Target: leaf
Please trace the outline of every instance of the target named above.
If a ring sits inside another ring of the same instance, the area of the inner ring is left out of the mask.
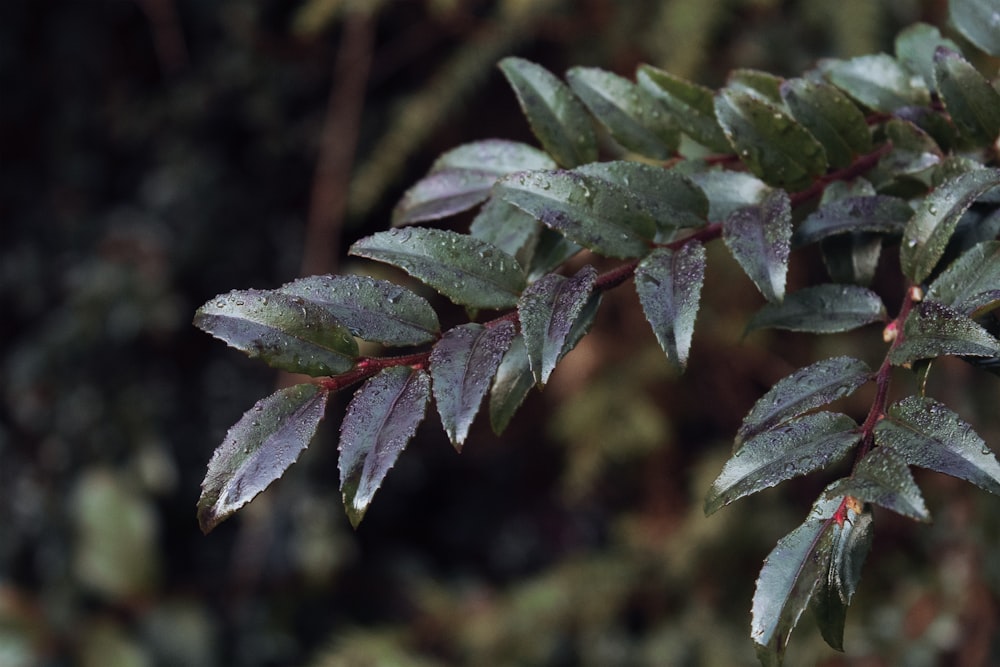
[[[581,246],[571,241],[556,230],[540,225],[539,235],[528,262],[529,281],[533,282],[548,273],[559,267],[571,258],[583,250]]]
[[[339,452],[340,486],[346,511],[353,527],[359,525],[375,493],[424,418],[425,410],[430,397],[430,377],[426,372],[403,366],[385,368],[365,383],[355,394],[341,423]]]
[[[555,168],[555,162],[545,153],[525,144],[505,140],[491,139],[460,146],[444,154],[436,161],[427,175],[408,190],[393,211],[393,225],[398,226],[447,217],[473,207],[487,199],[493,185],[499,176],[520,171]]]
[[[280,390],[259,401],[230,429],[210,460],[198,504],[198,520],[202,531],[206,534],[252,499],[282,475],[311,441],[324,414],[329,393],[314,385],[302,384]]]
[[[906,176],[918,178],[943,160],[942,150],[929,134],[911,122],[895,118],[885,124],[883,128],[887,139],[893,149],[881,158],[878,166],[880,171],[884,171],[888,178],[897,179]]]
[[[324,275],[302,278],[282,286],[279,292],[304,299],[323,308],[354,335],[362,339],[392,346],[416,345],[434,340],[441,331],[436,313],[425,299],[394,283],[365,276],[342,276]]]
[[[851,495],[862,501],[875,504],[907,517],[924,522],[930,521],[930,516],[921,493],[905,461],[890,447],[876,447],[865,456],[855,468],[850,477],[839,480],[828,488],[827,497]]]
[[[990,55],[995,56],[1000,56],[1000,11],[993,0],[949,0],[949,15],[952,22],[962,35],[979,48]]]
[[[695,141],[714,151],[727,153],[730,149],[730,145],[716,119],[714,109],[714,94],[712,90],[691,82],[649,65],[643,65],[638,69],[637,81],[640,86],[651,94],[670,110],[676,123],[682,131]]]
[[[299,297],[271,291],[243,290],[221,295],[209,301],[195,312],[194,325],[253,358],[259,358],[274,368],[316,376],[334,375],[350,370],[358,353],[357,344],[348,329],[342,325],[326,310]]]
[[[937,27],[924,23],[917,23],[906,28],[898,34],[895,40],[895,52],[898,60],[911,72],[921,76],[925,85],[936,90],[934,70],[934,56],[936,49],[941,45],[957,52],[961,50],[954,41],[943,37]]]
[[[518,253],[531,246],[532,242],[537,240],[541,227],[539,222],[523,211],[501,199],[494,197],[487,201],[470,225],[469,232],[471,236],[494,246],[511,256],[518,257]]]
[[[613,139],[625,149],[652,159],[665,160],[673,155],[679,141],[679,134],[666,110],[652,94],[628,80],[611,72],[596,68],[577,67],[568,71],[566,77],[570,86],[597,120],[606,128]]]
[[[736,437],[737,448],[746,440],[817,407],[849,395],[872,379],[871,369],[863,362],[849,357],[836,357],[817,362],[807,367],[800,369],[780,380],[763,396],[759,399],[744,419]]]
[[[535,380],[529,362],[523,336],[518,334],[514,338],[499,366],[491,388],[489,405],[491,425],[495,434],[499,435],[505,430],[516,411],[523,402],[530,390],[536,386]]]
[[[971,316],[973,312],[1000,299],[1000,241],[988,241],[977,245],[964,253],[934,280],[928,288],[925,299],[946,305],[964,315]]]
[[[460,451],[485,394],[505,353],[511,344],[517,327],[510,321],[503,321],[491,327],[470,323],[458,326],[446,332],[430,352],[430,371],[434,396],[442,423],[453,445]]]
[[[907,364],[920,359],[929,359],[947,355],[993,357],[1000,355],[1000,343],[976,322],[949,307],[930,301],[924,301],[915,308],[906,319],[903,329],[904,337],[902,342],[890,351],[889,358],[894,365]]]
[[[835,282],[869,286],[874,279],[882,249],[882,238],[878,233],[854,232],[852,233],[835,235],[821,240],[820,245],[824,263],[831,280]]]
[[[455,303],[474,308],[506,308],[515,304],[526,283],[523,270],[514,258],[491,245],[470,236],[444,230],[421,228],[404,228],[385,231],[359,240],[351,246],[348,253],[396,266],[441,293]]]
[[[715,170],[691,174],[687,177],[694,182],[705,194],[709,202],[709,219],[715,221],[723,220],[731,215],[736,210],[760,204],[775,190],[762,181],[746,173],[727,170]]]
[[[1000,95],[976,69],[956,51],[940,46],[935,53],[934,60],[936,83],[940,96],[952,120],[962,134],[980,145],[992,145],[1000,134]]]
[[[531,285],[525,290],[518,305],[518,313],[530,366],[537,384],[544,385],[561,357],[571,330],[593,291],[597,273],[593,266],[587,265],[570,279],[556,274],[549,274]]]
[[[569,171],[551,171],[516,174],[502,179],[497,186],[496,195],[530,214],[545,225],[558,231],[574,242],[601,255],[618,258],[629,258],[643,255],[649,250],[649,241],[655,234],[655,222],[647,212],[639,208],[635,199],[622,189],[606,181]]]
[[[661,347],[673,363],[682,370],[686,367],[705,274],[706,260],[705,248],[695,239],[676,251],[666,248],[658,248],[645,257],[638,266],[634,274],[635,285],[645,316],[650,323]]]
[[[815,333],[829,333],[846,331],[875,322],[884,321],[887,316],[884,304],[877,294],[863,287],[851,285],[822,284],[804,288],[786,296],[782,303],[767,303],[753,316],[746,328],[747,332],[765,328],[772,328]]]
[[[915,283],[923,282],[931,273],[942,256],[949,240],[962,215],[974,201],[996,186],[1000,185],[1000,169],[981,169],[960,174],[940,185],[927,197],[904,229],[903,242],[900,251],[900,259],[904,273]]]
[[[715,95],[716,116],[734,150],[751,172],[769,184],[795,191],[804,189],[825,172],[828,164],[823,147],[812,134],[780,108],[746,92],[724,89]]]
[[[991,450],[966,422],[942,404],[928,397],[910,396],[889,407],[888,416],[877,424],[875,430],[876,441],[879,445],[889,447],[908,464],[926,468],[968,481],[994,494],[1000,494],[1000,466]]]
[[[721,473],[712,485],[705,502],[705,513],[710,514],[738,499],[776,485],[781,482],[823,468],[840,459],[861,440],[861,436],[854,421],[845,415],[827,412],[820,412],[801,417],[760,433],[746,441],[725,464]]]
[[[726,84],[727,89],[748,93],[763,101],[780,106],[783,104],[782,96],[780,91],[783,79],[771,73],[748,68],[737,68],[728,74]]]
[[[515,93],[532,130],[547,152],[553,156],[559,165],[569,168],[598,160],[597,139],[585,108],[568,86],[543,67],[521,58],[509,57],[500,61],[499,66]]]
[[[800,247],[834,235],[852,232],[862,232],[901,233],[905,225],[913,215],[913,210],[905,200],[887,195],[874,195],[839,199],[823,204],[800,224],[793,234],[792,241],[793,246]]]
[[[886,54],[877,54],[856,57],[848,60],[824,60],[818,66],[829,82],[842,90],[861,104],[875,111],[891,113],[902,107],[911,106],[923,106],[929,103],[929,91],[923,86],[916,84],[911,76],[893,57]]]
[[[791,206],[789,196],[782,190],[772,190],[765,195],[760,205],[741,208],[730,213],[723,223],[723,239],[730,252],[768,301],[781,301],[784,296],[792,233],[791,222]]]
[[[786,81],[780,87],[781,96],[796,120],[804,126],[823,146],[830,165],[839,168],[850,165],[855,155],[869,152],[872,148],[871,134],[863,114],[848,97],[833,86],[800,78]]]

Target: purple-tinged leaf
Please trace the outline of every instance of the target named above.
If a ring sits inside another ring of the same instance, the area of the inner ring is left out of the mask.
[[[955,310],[936,302],[924,301],[911,311],[903,327],[904,340],[889,353],[890,362],[896,365],[907,364],[920,359],[929,359],[947,355],[983,357],[1000,357],[1000,342],[976,322]]]
[[[946,305],[965,315],[970,316],[977,310],[1000,300],[1000,241],[988,241],[977,245],[964,253],[934,280],[927,290],[926,299]]]
[[[497,436],[504,431],[530,391],[536,384],[529,362],[523,336],[518,334],[514,338],[499,366],[491,388],[489,405],[491,425]]]
[[[786,296],[782,303],[767,303],[756,313],[747,325],[747,332],[765,328],[772,328],[815,333],[829,333],[846,331],[886,319],[886,309],[880,297],[875,293],[863,287],[851,285],[822,284],[804,288]]]
[[[795,118],[823,145],[831,166],[839,168],[847,167],[856,155],[869,152],[872,148],[871,132],[860,109],[843,93],[831,85],[800,78],[786,81],[780,85],[781,97]]]
[[[822,204],[817,210],[809,215],[795,230],[792,241],[793,246],[803,246],[831,236],[854,232],[901,233],[905,225],[913,215],[913,210],[905,200],[885,195],[849,197]]]
[[[886,417],[877,424],[875,431],[876,442],[882,446],[889,447],[907,463],[947,474],[970,482],[994,494],[1000,494],[1000,467],[992,451],[967,423],[944,405],[928,397],[911,396],[891,406]]]
[[[283,389],[257,402],[227,433],[223,442],[215,451],[209,463],[198,505],[198,521],[203,532],[207,533],[261,492],[282,475],[311,441],[324,414],[329,392],[313,385],[303,384]]]
[[[976,69],[956,51],[941,46],[935,51],[934,60],[936,85],[940,96],[953,122],[962,134],[980,145],[989,145],[995,142],[1000,134],[1000,95]]]
[[[430,372],[433,383],[433,393],[442,423],[453,445],[460,451],[475,416],[506,351],[510,346],[517,329],[513,322],[504,321],[490,327],[472,323],[458,326],[446,332],[433,348],[430,357]]]
[[[668,248],[657,248],[641,261],[635,272],[635,285],[644,313],[652,328],[661,347],[673,363],[681,370],[685,368],[691,344],[705,274],[706,256],[704,247],[696,240],[686,244],[679,250],[675,251]]]
[[[253,358],[259,358],[272,367],[297,373],[319,376],[339,374],[351,369],[358,354],[357,343],[349,330],[324,308],[299,297],[275,291],[243,290],[221,295],[205,303],[195,314],[194,325]]]
[[[730,252],[768,301],[780,302],[784,297],[792,231],[791,222],[791,206],[789,196],[782,190],[774,190],[767,193],[759,205],[741,208],[734,211],[723,221],[723,239]]]
[[[399,366],[385,369],[367,381],[355,394],[343,419],[340,430],[340,484],[347,515],[355,528],[359,525],[375,493],[424,418],[425,410],[430,397],[430,377],[425,371]]]
[[[907,517],[924,522],[930,521],[930,516],[921,493],[907,465],[891,447],[876,447],[866,455],[855,468],[850,477],[839,480],[828,487],[828,496],[853,496],[861,501],[875,504]]]

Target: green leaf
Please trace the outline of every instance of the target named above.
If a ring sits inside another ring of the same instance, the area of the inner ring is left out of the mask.
[[[830,524],[828,529],[830,535],[831,551],[825,574],[820,572],[820,582],[811,600],[810,605],[825,641],[836,650],[843,651],[843,635],[847,609],[860,579],[861,568],[871,547],[873,533],[872,528],[873,521],[871,513],[865,510],[859,513],[847,507],[843,520]]]
[[[898,34],[895,40],[895,52],[898,60],[911,72],[921,76],[926,86],[935,89],[934,56],[938,47],[943,46],[957,52],[961,50],[955,42],[942,36],[939,29],[935,26],[924,23],[917,23],[906,28]]]
[[[471,223],[469,232],[471,236],[492,245],[514,257],[537,241],[541,227],[539,222],[523,211],[501,199],[494,197],[489,199]]]
[[[506,428],[517,410],[536,383],[531,369],[523,336],[518,334],[514,338],[499,366],[491,388],[489,405],[491,425],[495,434],[500,435]]]
[[[668,108],[680,129],[692,139],[713,151],[726,152],[730,150],[729,143],[716,119],[714,109],[714,94],[712,90],[691,82],[649,65],[641,65],[636,76],[638,84],[650,93]]]
[[[820,412],[807,415],[762,432],[746,441],[725,464],[721,473],[712,485],[705,502],[705,513],[710,514],[738,499],[776,485],[781,482],[823,468],[840,459],[861,440],[855,421],[845,415],[827,412]]]
[[[543,276],[559,267],[571,258],[584,249],[556,230],[540,225],[541,228],[528,262],[529,281],[533,282]]]
[[[493,185],[499,176],[520,171],[556,168],[555,162],[545,153],[525,144],[505,140],[491,139],[460,146],[442,155],[434,164],[428,174],[407,191],[393,212],[393,225],[397,226],[446,217],[467,210],[486,200]]]
[[[854,232],[831,236],[819,241],[824,263],[831,279],[835,282],[868,286],[874,279],[882,249],[882,236],[875,233]]]
[[[753,316],[746,328],[747,332],[765,328],[772,328],[815,333],[830,333],[846,331],[886,319],[886,309],[880,297],[875,293],[863,287],[851,285],[822,284],[804,288],[786,296],[781,303],[767,303]]]
[[[831,166],[839,168],[851,165],[855,155],[869,152],[872,148],[872,137],[863,113],[849,98],[833,86],[800,78],[788,80],[782,84],[780,90],[782,98],[796,120],[802,124],[823,146]]]
[[[301,298],[326,310],[356,337],[392,346],[416,345],[434,340],[441,331],[436,313],[425,299],[394,283],[365,276],[344,276],[324,275],[302,278],[282,286],[278,292]]]
[[[883,129],[887,139],[892,145],[892,150],[881,158],[878,166],[879,170],[885,173],[888,179],[898,179],[905,176],[919,178],[943,160],[942,150],[929,134],[911,122],[895,118],[884,125]]]
[[[506,308],[515,304],[526,283],[523,270],[514,258],[493,246],[470,236],[444,230],[421,228],[402,228],[378,233],[360,240],[350,246],[350,254],[396,266],[439,292],[457,304],[475,308]]]
[[[259,401],[230,429],[210,460],[198,504],[198,520],[202,531],[206,534],[252,499],[282,475],[311,441],[324,414],[329,392],[311,384],[300,384],[281,390]]]
[[[649,213],[641,209],[636,200],[624,190],[606,181],[569,171],[552,171],[516,174],[502,179],[497,186],[496,195],[525,211],[547,226],[558,231],[574,242],[601,255],[618,258],[629,258],[643,255],[649,250],[649,241],[655,235],[656,225]]]
[[[1000,241],[988,241],[979,244],[964,253],[931,283],[926,294],[926,299],[946,305],[965,315],[970,316],[977,310],[1000,300]]]
[[[690,348],[706,268],[706,253],[704,247],[696,240],[685,244],[682,248],[676,251],[666,248],[658,248],[645,257],[635,270],[635,285],[645,316],[650,323],[661,347],[673,363],[681,369],[685,368]]]
[[[952,120],[962,134],[980,145],[992,145],[1000,134],[1000,95],[976,69],[957,52],[940,46],[934,56],[936,84],[941,98]]]
[[[825,172],[828,164],[823,146],[809,131],[777,106],[764,101],[747,92],[725,89],[715,95],[716,116],[734,150],[751,172],[769,184],[795,191],[804,189]]]
[[[442,423],[453,445],[460,450],[487,390],[505,353],[510,346],[516,331],[515,325],[509,321],[503,321],[491,327],[470,323],[458,326],[446,332],[430,352],[430,372],[433,383],[433,393]]]
[[[900,401],[890,407],[887,417],[878,423],[875,430],[876,441],[879,445],[889,447],[907,463],[947,474],[970,482],[994,494],[1000,494],[1000,466],[989,446],[959,416],[940,403],[928,397],[911,396]]]
[[[768,301],[781,301],[784,297],[792,231],[791,222],[791,206],[789,196],[782,190],[772,190],[765,195],[760,205],[741,208],[730,213],[723,223],[723,239],[730,252]]]
[[[245,290],[231,292],[211,300],[196,311],[194,325],[253,358],[259,358],[274,368],[316,376],[334,375],[350,370],[358,353],[357,344],[348,329],[342,325],[325,309],[299,297],[272,291]]]
[[[921,493],[905,461],[890,447],[876,447],[865,456],[855,468],[850,477],[839,480],[829,487],[827,493],[828,497],[850,495],[862,501],[875,504],[907,517],[924,522],[930,521],[930,516]]]
[[[781,92],[782,78],[770,73],[758,70],[746,68],[740,68],[731,71],[727,77],[726,88],[736,91],[746,92],[766,102],[781,106],[783,102]]]
[[[994,357],[1000,355],[1000,342],[974,321],[951,308],[931,301],[924,301],[911,311],[903,327],[904,338],[902,342],[890,351],[889,358],[894,365],[907,364],[917,360],[949,355],[983,357]]]
[[[793,234],[792,241],[793,246],[800,247],[834,235],[861,231],[887,233],[901,233],[905,225],[913,215],[913,210],[905,200],[887,195],[874,195],[839,199],[823,204],[800,224]]]
[[[549,274],[531,285],[524,291],[518,305],[518,315],[530,365],[537,384],[544,385],[562,356],[570,331],[583,310],[593,290],[597,275],[595,268],[587,264],[572,279],[555,274]]]
[[[993,56],[1000,56],[1000,11],[993,0],[949,0],[949,15],[952,22],[962,34],[967,39],[982,50]]]
[[[532,62],[517,57],[509,57],[500,61],[499,66],[513,89],[532,130],[547,152],[553,156],[559,165],[569,168],[598,160],[597,138],[588,115],[583,105],[566,84],[546,69]]]
[[[687,175],[704,193],[709,201],[709,211],[708,218],[713,221],[724,220],[737,210],[750,206],[760,205],[775,190],[757,178],[746,173],[727,170],[715,170]]]
[[[886,54],[877,54],[856,57],[849,60],[829,60],[821,61],[819,66],[828,81],[868,108],[885,113],[891,113],[902,107],[911,106],[923,106],[929,103],[930,99],[927,88],[914,82],[909,72],[904,69],[896,59]]]
[[[340,486],[346,511],[355,529],[360,523],[374,495],[423,420],[430,393],[430,377],[426,372],[403,366],[385,368],[365,383],[355,394],[341,423],[339,452]]]
[[[602,69],[578,67],[568,71],[566,77],[570,86],[598,121],[606,128],[613,139],[625,149],[652,159],[665,160],[673,156],[679,141],[679,134],[667,111],[651,93],[622,77]]]
[[[940,185],[927,197],[904,229],[903,242],[900,252],[901,265],[906,276],[916,283],[922,282],[931,274],[944,252],[948,242],[963,213],[971,206],[974,201],[996,186],[1000,185],[1000,169],[981,169],[960,174]]]
[[[779,381],[763,396],[759,399],[745,418],[737,434],[735,442],[737,449],[746,440],[810,410],[851,394],[858,388],[872,379],[871,369],[864,362],[848,357],[837,357],[820,361],[797,371]]]

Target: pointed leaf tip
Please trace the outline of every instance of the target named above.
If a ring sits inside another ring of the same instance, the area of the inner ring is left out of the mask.
[[[760,204],[738,208],[730,213],[723,223],[723,239],[730,252],[768,301],[779,302],[784,298],[792,232],[791,219],[791,204],[788,194],[783,190],[772,190],[764,194]]]
[[[658,248],[641,261],[635,273],[635,285],[644,313],[652,328],[659,344],[671,361],[681,370],[685,368],[689,354],[706,266],[706,253],[703,245],[696,240],[684,245],[680,250],[674,251],[668,248]]]

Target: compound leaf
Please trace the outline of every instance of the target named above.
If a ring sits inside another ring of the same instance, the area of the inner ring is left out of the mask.
[[[490,393],[489,405],[491,425],[497,436],[503,432],[531,389],[536,385],[529,361],[523,336],[519,334],[514,337],[497,370]]]
[[[853,496],[861,501],[875,504],[918,521],[930,522],[930,516],[921,493],[905,461],[890,447],[876,447],[865,456],[855,468],[850,477],[839,480],[831,485],[826,493],[830,496]]]
[[[890,351],[889,358],[893,364],[902,365],[921,359],[930,359],[946,355],[985,357],[994,357],[1000,355],[1000,343],[976,322],[947,306],[930,301],[924,301],[911,311],[904,324],[904,340]]]
[[[773,328],[816,333],[829,333],[846,331],[886,319],[886,309],[880,297],[869,289],[853,285],[822,284],[804,288],[786,296],[781,303],[767,303],[753,316],[747,326],[747,332],[763,328]]]
[[[968,40],[987,53],[993,56],[1000,56],[1000,11],[993,0],[950,0],[949,5],[949,14],[952,22]]]
[[[794,117],[823,145],[830,165],[834,167],[846,167],[851,163],[855,155],[869,152],[872,148],[872,137],[863,113],[849,98],[833,86],[800,78],[785,81],[780,88],[782,98]]]
[[[981,145],[992,145],[1000,134],[1000,95],[976,69],[956,51],[939,46],[934,55],[934,71],[937,88],[944,104],[953,122],[962,134]]]
[[[792,232],[790,199],[784,190],[777,189],[767,192],[759,205],[740,208],[730,213],[723,223],[723,240],[734,257],[768,301],[781,301],[784,296]]]
[[[956,310],[964,315],[970,315],[975,311],[1000,299],[1000,241],[988,241],[978,244],[964,253],[957,259],[930,284],[926,296],[927,300],[939,302]]]
[[[914,82],[909,72],[904,69],[897,60],[887,54],[875,54],[857,57],[847,60],[825,60],[820,63],[820,69],[826,77],[828,81],[845,92],[861,104],[875,111],[891,113],[902,107],[926,105],[929,101],[929,93],[927,88]]]
[[[792,240],[793,246],[803,246],[834,235],[857,232],[901,233],[905,225],[913,217],[913,210],[905,200],[887,195],[848,197],[824,203],[798,226],[793,234]]]
[[[730,146],[715,116],[714,107],[714,94],[712,90],[691,82],[649,65],[642,65],[637,72],[637,82],[670,110],[676,123],[682,131],[695,141],[712,150],[720,152],[729,152]]]

